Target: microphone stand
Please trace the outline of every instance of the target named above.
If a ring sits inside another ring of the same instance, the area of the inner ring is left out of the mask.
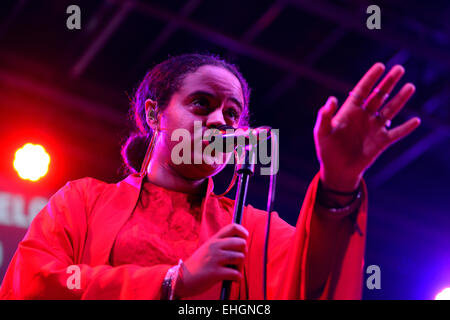
[[[238,147],[245,152],[244,161],[243,163],[237,171],[239,178],[237,187],[236,198],[234,205],[234,210],[233,223],[241,224],[244,206],[246,201],[248,185],[250,176],[254,174],[255,169],[256,151],[255,147],[250,144],[244,147],[240,146]],[[229,300],[230,295],[231,291],[231,287],[232,281],[228,280],[224,280],[222,286],[220,300]]]

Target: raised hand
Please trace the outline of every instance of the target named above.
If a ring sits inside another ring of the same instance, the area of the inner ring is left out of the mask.
[[[411,119],[392,129],[389,128],[391,121],[411,97],[416,89],[412,83],[405,84],[399,92],[382,107],[391,92],[404,73],[404,68],[399,65],[394,66],[373,90],[374,85],[386,69],[382,63],[376,63],[371,67],[354,88],[339,109],[336,97],[330,97],[325,104],[319,111],[314,131],[314,136],[317,154],[320,164],[320,175],[323,183],[327,188],[345,192],[352,191],[356,189],[364,173],[383,151],[395,142],[405,137],[417,128],[420,124],[420,119],[416,117]]]

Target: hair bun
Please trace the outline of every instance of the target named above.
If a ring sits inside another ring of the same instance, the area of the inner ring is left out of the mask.
[[[144,159],[148,146],[151,139],[151,135],[147,135],[140,133],[133,133],[127,140],[121,151],[122,158],[127,166],[135,173],[140,171],[142,163]]]

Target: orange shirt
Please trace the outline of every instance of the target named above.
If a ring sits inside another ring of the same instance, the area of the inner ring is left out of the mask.
[[[161,284],[169,268],[178,262],[179,258],[185,259],[197,248],[223,227],[232,222],[234,200],[213,195],[213,179],[209,179],[206,194],[192,205],[187,195],[144,183],[144,177],[133,173],[119,183],[109,184],[89,177],[69,182],[51,197],[47,206],[37,215],[19,246],[6,272],[0,291],[0,299],[160,299]],[[367,199],[361,206],[353,219],[344,218],[339,223],[323,214],[315,202],[319,178],[317,174],[308,189],[295,228],[284,222],[274,211],[271,226],[268,263],[268,299],[360,299],[362,292],[362,277],[367,211]],[[262,299],[262,265],[267,213],[248,204],[245,208],[242,223],[249,232],[248,251],[243,267],[244,281],[232,286],[231,299]],[[222,283],[218,283],[209,290],[190,299],[219,299]],[[73,287],[68,284],[75,275],[80,278],[80,287]],[[313,288],[311,279],[323,281],[319,288]],[[355,232],[355,223],[362,232]],[[137,202],[142,191],[142,202]]]
[[[160,264],[167,264],[176,265],[179,259],[187,260],[197,247],[201,221],[201,200],[184,193],[165,189],[145,181],[143,188],[140,201],[129,219],[121,229],[116,238],[110,259],[111,265],[116,266],[127,264],[136,264],[142,266],[150,266]]]

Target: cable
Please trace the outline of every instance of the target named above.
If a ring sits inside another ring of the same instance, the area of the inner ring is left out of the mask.
[[[268,253],[269,239],[271,219],[275,198],[276,186],[276,173],[274,173],[274,168],[278,163],[277,153],[276,150],[278,150],[278,137],[271,132],[270,136],[271,138],[271,156],[272,156],[270,180],[268,194],[268,198],[266,210],[268,213],[266,224],[266,229],[264,249],[263,272],[263,294],[264,300],[267,300],[267,267]],[[237,176],[238,154],[235,148],[234,153],[236,162],[235,163],[235,168],[232,179],[228,187],[225,192],[218,196],[223,196],[229,192],[234,185],[236,180]]]
[[[276,150],[278,150],[278,137],[271,132],[271,147],[272,145],[271,156],[272,156],[270,181],[268,194],[267,209],[266,209],[268,213],[266,225],[265,243],[264,248],[263,274],[263,299],[267,301],[267,266],[268,254],[269,238],[271,219],[272,212],[275,199],[276,181],[276,173],[274,173],[274,168],[278,163],[277,153]]]
[[[222,197],[226,195],[233,187],[235,184],[237,176],[237,171],[238,155],[236,149],[234,149],[235,162],[235,166],[232,179],[227,188],[223,193],[218,195],[218,197]]]

